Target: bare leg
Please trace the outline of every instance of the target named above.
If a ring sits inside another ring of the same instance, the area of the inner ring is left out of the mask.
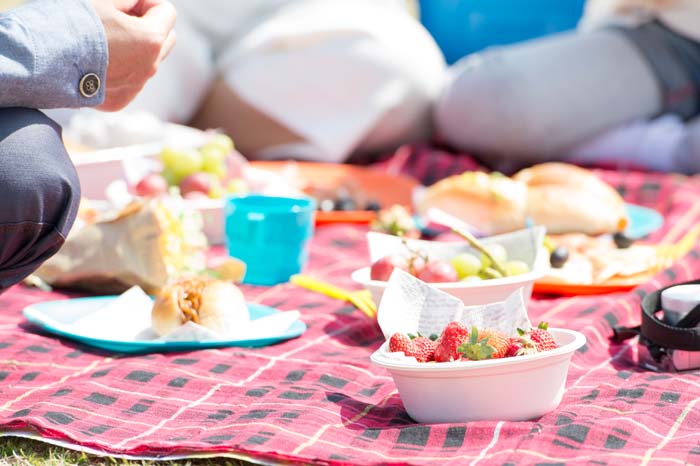
[[[256,159],[261,152],[271,147],[303,144],[306,140],[246,102],[221,79],[218,79],[205,99],[202,106],[190,122],[191,125],[201,129],[219,128],[234,139],[237,149],[250,159]],[[389,150],[399,141],[406,143],[426,141],[430,134],[430,124],[428,113],[425,108],[410,112],[404,108],[398,107],[387,112],[384,119],[393,121],[392,128],[404,128],[414,122],[416,129],[410,134],[402,134],[402,130],[390,131],[385,125],[374,128],[364,139],[357,149],[358,153],[374,153]]]
[[[232,137],[238,150],[249,158],[254,159],[259,152],[267,147],[291,144],[302,142],[303,138],[247,103],[227,85],[223,79],[219,78],[214,83],[202,106],[192,119],[191,124],[202,129],[219,128]]]

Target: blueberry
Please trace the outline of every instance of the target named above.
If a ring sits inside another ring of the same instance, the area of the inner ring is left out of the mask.
[[[567,248],[561,246],[556,248],[552,252],[550,256],[550,263],[552,267],[557,268],[562,268],[569,258],[569,252]]]
[[[420,229],[422,239],[424,239],[428,240],[437,238],[440,234],[444,233],[447,230],[437,228],[425,227]]]
[[[371,200],[367,202],[365,206],[365,210],[377,212],[381,210],[381,206],[379,202],[375,200]]]
[[[357,206],[355,201],[349,197],[339,197],[336,202],[335,208],[339,211],[351,211],[356,210]]]
[[[613,235],[613,239],[617,247],[621,249],[629,248],[633,244],[633,239],[628,236],[622,232],[618,232]]]

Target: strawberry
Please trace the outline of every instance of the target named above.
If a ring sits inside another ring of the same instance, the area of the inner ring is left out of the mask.
[[[544,322],[541,322],[536,329],[532,329],[530,333],[530,338],[535,344],[538,352],[546,351],[557,348],[557,345],[552,336],[548,331],[548,324]]]
[[[466,326],[459,322],[450,322],[443,331],[437,342],[435,350],[435,361],[440,362],[448,362],[460,359],[461,355],[458,349],[464,342],[466,342],[469,335],[469,331]]]
[[[474,361],[486,359],[491,359],[496,350],[493,346],[489,345],[486,338],[481,337],[477,328],[474,326],[469,336],[469,339],[459,346],[458,351],[462,355],[463,359],[474,360]]]
[[[479,342],[484,342],[493,348],[493,352],[491,355],[492,359],[502,358],[506,356],[507,351],[510,344],[510,338],[504,333],[489,329],[484,329],[479,332],[478,339]]]
[[[509,340],[509,344],[507,349],[506,352],[505,357],[512,357],[517,356],[521,348],[521,339],[512,337]]]
[[[506,357],[511,343],[511,339],[506,334],[490,329],[479,330],[473,326],[469,341],[460,346],[459,351],[464,355],[463,357],[470,360],[493,359]]]
[[[537,352],[537,349],[534,343],[530,338],[524,337],[511,337],[506,353],[504,357],[511,357],[524,355],[529,354],[533,354]]]
[[[421,336],[408,335],[397,332],[390,337],[389,344],[389,352],[402,352],[409,357],[415,357],[418,362],[426,362],[434,360],[434,355],[436,343],[428,338]]]
[[[418,362],[428,362],[434,360],[436,345],[437,343],[425,337],[420,336],[412,340],[411,343],[410,354],[406,353],[406,355],[415,357]]]
[[[531,329],[527,333],[518,328],[519,334],[528,338],[533,342],[538,352],[547,351],[558,347],[552,336],[548,331],[548,324],[545,322],[540,322],[537,328]]]
[[[411,339],[406,335],[398,332],[393,334],[390,338],[389,343],[389,352],[404,352],[405,355],[410,349],[411,345]]]

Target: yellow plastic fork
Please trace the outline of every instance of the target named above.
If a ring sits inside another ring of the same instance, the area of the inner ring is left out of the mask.
[[[306,289],[337,299],[349,302],[366,315],[371,318],[375,318],[377,311],[377,307],[369,291],[368,290],[352,291],[343,289],[329,283],[318,280],[307,275],[299,274],[291,276],[290,281],[295,284]]]
[[[669,244],[659,244],[656,248],[656,269],[659,270],[670,267],[675,261],[690,252],[697,242],[700,235],[700,226],[696,226],[690,230],[679,240],[675,243]]]

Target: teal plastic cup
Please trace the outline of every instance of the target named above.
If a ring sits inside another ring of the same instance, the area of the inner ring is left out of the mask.
[[[308,259],[310,241],[313,235],[316,206],[314,199],[303,197],[279,197],[256,195],[229,197],[225,202],[225,235],[228,254],[245,262],[247,267],[243,283],[257,285],[273,285],[288,281],[291,276],[302,271]]]

